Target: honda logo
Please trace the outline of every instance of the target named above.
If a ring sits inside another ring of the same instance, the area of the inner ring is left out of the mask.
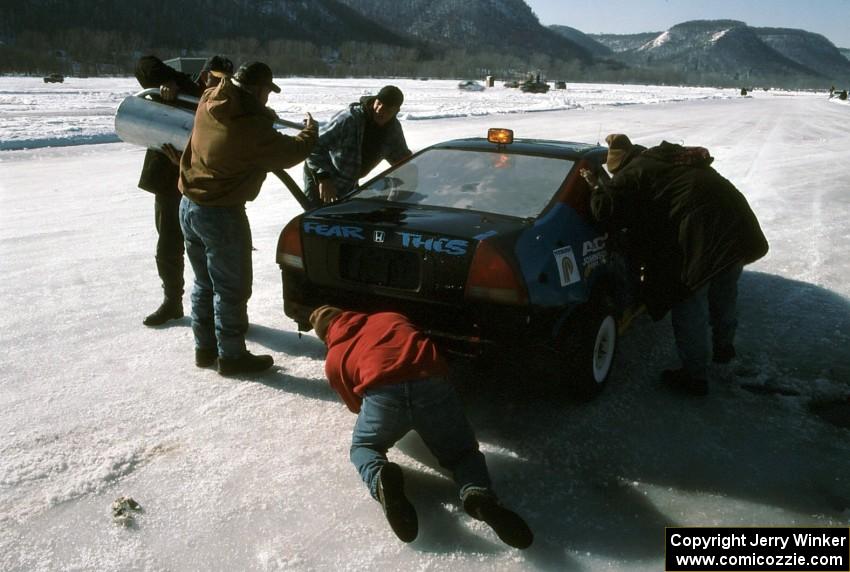
[[[376,230],[375,232],[374,230],[373,238],[375,243],[384,243],[385,239],[385,233],[384,231]]]

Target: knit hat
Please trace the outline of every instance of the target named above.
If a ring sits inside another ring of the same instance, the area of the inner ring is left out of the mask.
[[[207,59],[201,71],[206,71],[217,77],[230,77],[233,73],[233,64],[231,60],[222,55],[214,55]]]
[[[404,96],[402,92],[398,87],[391,85],[386,85],[378,93],[376,97],[381,103],[390,107],[398,107],[400,108],[404,100]]]
[[[609,148],[606,163],[608,169],[612,174],[616,172],[624,166],[625,162],[631,153],[633,145],[629,138],[624,134],[609,134],[606,138]]]
[[[331,322],[344,311],[342,309],[328,305],[323,305],[313,311],[310,316],[309,320],[318,337],[323,341],[325,341],[326,334]]]

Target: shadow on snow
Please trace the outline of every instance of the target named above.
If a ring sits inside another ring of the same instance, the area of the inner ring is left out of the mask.
[[[547,570],[577,567],[566,551],[587,552],[622,560],[651,560],[663,557],[663,527],[676,525],[719,524],[788,525],[800,515],[846,522],[850,499],[850,433],[810,413],[812,403],[847,399],[850,389],[850,301],[823,288],[763,273],[745,272],[739,287],[738,363],[713,368],[708,398],[686,398],[668,393],[658,385],[658,373],[677,364],[669,317],[655,324],[644,315],[621,340],[616,370],[605,392],[591,403],[574,404],[552,396],[553,372],[536,371],[533,355],[492,369],[500,373],[488,380],[474,377],[469,367],[458,366],[454,373],[486,455],[496,490],[508,505],[524,516],[536,534],[535,544],[524,555]],[[421,549],[458,544],[470,551],[482,551],[481,539],[459,535],[440,504],[457,502],[452,482],[413,472],[408,489],[423,518]],[[409,434],[399,445],[404,452],[438,470],[437,463],[417,437]],[[794,388],[797,396],[746,391],[746,384]]]
[[[457,364],[453,372],[488,461],[495,488],[507,504],[525,517],[536,534],[535,544],[524,554],[527,559],[548,570],[579,567],[567,552],[587,552],[621,560],[648,561],[663,557],[663,527],[704,523],[786,525],[798,515],[843,519],[850,508],[850,441],[846,430],[811,413],[823,403],[843,403],[850,391],[850,301],[823,288],[763,273],[745,272],[740,283],[739,303],[738,360],[729,366],[715,366],[710,375],[711,393],[707,398],[686,398],[665,392],[657,382],[660,370],[677,365],[669,318],[655,323],[643,315],[620,341],[616,369],[605,392],[591,403],[575,404],[553,396],[554,371],[541,370],[532,354],[498,365],[489,379],[474,375],[469,364]],[[482,554],[506,549],[467,529],[452,481],[406,468],[407,489],[421,517],[420,537],[411,547],[430,553],[460,548]],[[272,350],[319,360],[324,359],[324,345],[313,337],[252,325],[247,338]],[[327,382],[288,376],[283,370],[256,378],[260,383],[342,406]],[[405,454],[441,471],[417,435],[409,434],[397,445]],[[748,504],[744,518],[728,509],[731,502]],[[753,393],[752,386],[768,389]]]

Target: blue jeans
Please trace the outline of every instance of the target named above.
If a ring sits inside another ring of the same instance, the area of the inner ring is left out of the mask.
[[[490,488],[490,479],[485,460],[462,406],[460,399],[451,383],[442,378],[429,378],[371,388],[365,391],[362,406],[354,428],[350,453],[350,458],[373,497],[377,500],[377,485],[380,469],[388,462],[386,454],[389,448],[411,430],[415,430],[442,466],[450,471],[462,494],[469,487]]]
[[[186,251],[195,275],[194,287],[191,295],[192,309],[192,326],[196,349],[217,349],[220,357],[232,359],[241,357],[246,351],[244,336],[248,327],[247,302],[251,295],[252,282],[251,237],[250,227],[243,205],[228,207],[212,207],[199,205],[184,196],[180,204],[180,222],[185,241]]]
[[[693,295],[673,306],[671,316],[678,353],[684,368],[694,378],[705,380],[711,351],[711,344],[716,348],[733,344],[737,325],[737,286],[743,267],[739,264],[720,273]],[[711,328],[711,343],[708,334],[709,324]]]

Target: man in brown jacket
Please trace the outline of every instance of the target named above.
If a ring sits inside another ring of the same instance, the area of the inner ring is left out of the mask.
[[[248,327],[247,304],[252,288],[251,233],[244,204],[256,198],[268,171],[292,167],[305,159],[317,140],[317,127],[308,113],[304,128],[295,138],[280,134],[274,129],[275,113],[266,106],[270,92],[280,92],[267,65],[259,61],[241,65],[232,80],[224,79],[218,87],[203,94],[197,110],[192,135],[181,158],[179,188],[183,196],[180,207],[180,220],[186,244],[186,250],[195,275],[195,282],[192,294],[192,325],[195,342],[195,359],[197,367],[210,367],[218,360],[218,371],[222,376],[263,371],[274,364],[270,355],[253,355],[246,349],[244,336]]]

